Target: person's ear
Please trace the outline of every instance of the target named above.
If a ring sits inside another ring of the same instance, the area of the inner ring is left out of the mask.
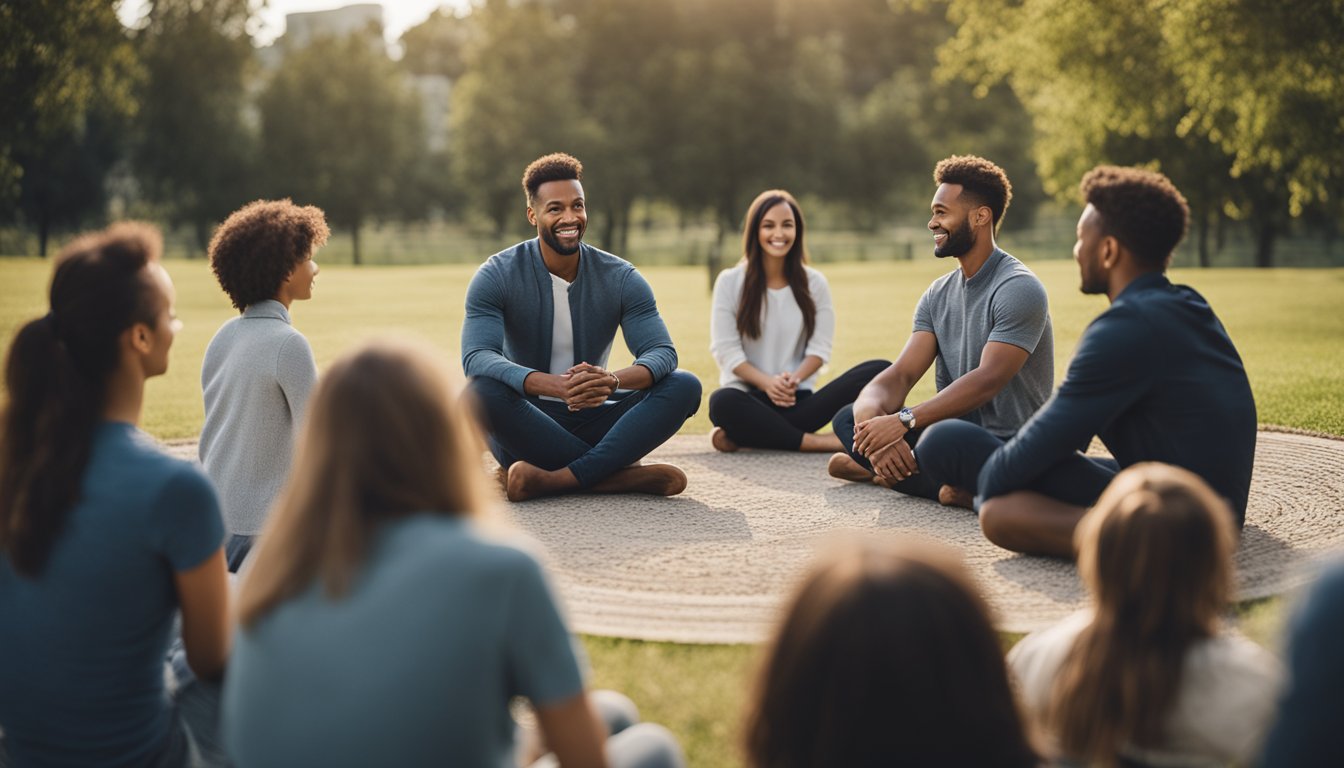
[[[150,327],[143,323],[136,323],[125,332],[128,342],[133,350],[141,354],[148,354],[152,348],[152,336]]]
[[[530,225],[535,227],[537,225],[536,216],[533,208],[529,205],[526,210],[526,215]]]
[[[1120,259],[1121,253],[1121,248],[1117,239],[1113,236],[1108,235],[1104,237],[1101,243],[1101,255],[1100,264],[1108,270],[1114,269],[1117,265]]]

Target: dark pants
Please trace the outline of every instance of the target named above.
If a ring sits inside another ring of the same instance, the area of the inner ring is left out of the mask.
[[[227,569],[231,573],[237,573],[250,552],[257,537],[253,535],[246,535],[234,534],[229,537],[225,544]]]
[[[852,403],[840,409],[833,421],[833,431],[840,439],[846,453],[867,470],[872,471],[872,466],[866,457],[853,450],[855,423]],[[908,478],[890,485],[891,489],[910,495],[936,500],[941,483],[934,482],[925,470],[920,453],[915,453],[920,471]],[[924,432],[923,427],[907,431],[904,438],[913,450],[917,448]]]
[[[469,386],[488,436],[489,449],[503,468],[521,460],[550,471],[569,467],[582,487],[588,487],[640,459],[668,440],[699,407],[701,382],[691,373],[677,369],[646,390],[615,392],[608,401],[596,407],[570,412],[564,403],[523,395],[496,379],[474,378]]]
[[[853,402],[866,384],[891,363],[884,360],[871,360],[855,366],[817,391],[803,390],[796,392],[796,404],[787,408],[774,405],[764,391],[753,388],[749,391],[728,387],[716,390],[709,398],[709,418],[714,425],[722,428],[733,442],[744,447],[784,450],[799,450],[804,434],[815,432],[833,419],[839,409]]]
[[[918,443],[917,461],[922,472],[939,485],[945,484],[976,492],[980,472],[990,457],[1006,441],[978,425],[960,420],[948,420],[932,425],[926,429]],[[1092,506],[1120,468],[1114,459],[1088,456],[1075,451],[1021,489],[1037,492],[1066,503],[1082,507]],[[977,493],[975,505],[978,510],[981,500]]]

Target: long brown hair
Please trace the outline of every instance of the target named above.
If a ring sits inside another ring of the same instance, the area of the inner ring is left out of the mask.
[[[936,545],[881,538],[851,539],[820,558],[797,590],[760,669],[745,729],[747,763],[757,768],[918,765],[1035,766],[1038,761],[1007,679],[1006,665],[986,607],[956,555]]]
[[[1195,641],[1215,635],[1232,589],[1232,559],[1237,537],[1230,508],[1200,478],[1183,468],[1144,462],[1119,473],[1075,531],[1079,571],[1095,598],[1095,618],[1078,636],[1057,677],[1044,716],[1045,726],[1057,736],[1062,753],[1072,758],[1113,766],[1123,745],[1157,746],[1163,737],[1163,725],[1178,694],[1186,652]]]
[[[319,581],[330,597],[345,595],[362,565],[372,534],[382,521],[419,511],[466,516],[482,515],[487,499],[480,457],[483,445],[449,375],[430,350],[402,342],[380,341],[363,346],[334,363],[318,384],[297,446],[291,475],[276,501],[256,555],[240,591],[240,622],[249,628],[275,608]]]
[[[0,547],[17,573],[33,577],[39,575],[62,531],[67,514],[78,501],[82,477],[90,456],[92,435],[104,412],[109,383],[121,362],[121,336],[125,330],[141,323],[153,326],[161,306],[148,265],[158,260],[162,244],[160,233],[150,225],[127,222],[75,239],[58,254],[49,293],[50,314],[25,324],[16,335],[6,360],[5,379],[8,395],[0,438]]]
[[[788,191],[775,189],[763,192],[755,198],[747,212],[743,235],[743,258],[746,266],[742,291],[736,317],[738,331],[744,338],[755,339],[760,337],[766,290],[766,277],[763,262],[765,257],[759,241],[759,230],[765,214],[780,203],[787,203],[792,210],[796,225],[796,235],[792,246],[785,258],[784,273],[804,320],[804,339],[810,339],[815,329],[816,305],[810,293],[805,266],[808,260],[804,237],[805,227],[802,212],[795,198]]]

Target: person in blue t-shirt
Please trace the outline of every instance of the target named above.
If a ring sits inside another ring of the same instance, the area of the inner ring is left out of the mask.
[[[486,507],[484,478],[478,467],[482,446],[455,388],[429,351],[377,342],[339,359],[319,383],[300,435],[293,469],[243,577],[240,593],[240,630],[223,697],[223,731],[229,755],[239,767],[313,765],[327,766],[414,765],[513,766],[549,751],[563,765],[676,766],[682,761],[671,735],[657,726],[637,723],[633,704],[617,694],[587,695],[575,648],[543,569],[530,552],[477,522]],[[509,711],[517,696],[530,701],[540,727],[541,747],[530,751]]]
[[[0,429],[0,736],[0,764],[82,766],[182,766],[193,758],[218,759],[213,735],[218,693],[202,681],[220,678],[229,652],[228,597],[221,514],[210,481],[193,464],[168,457],[138,427],[146,379],[166,372],[169,351],[178,328],[172,283],[158,260],[162,241],[157,231],[143,224],[121,224],[75,240],[58,256],[50,290],[50,313],[21,327],[5,361],[8,396]],[[164,670],[180,607],[182,647],[171,658],[172,675]]]

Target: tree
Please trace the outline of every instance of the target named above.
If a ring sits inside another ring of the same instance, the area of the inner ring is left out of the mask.
[[[347,229],[352,233],[355,264],[361,263],[360,229],[377,216],[396,216],[399,212],[399,186],[413,176],[413,163],[422,156],[423,132],[419,101],[395,66],[366,34],[356,34],[338,38],[320,37],[288,55],[259,100],[263,166],[267,178],[265,195],[286,196],[323,208],[333,225]]]
[[[140,72],[134,54],[111,4],[101,0],[35,0],[0,5],[0,39],[6,40],[0,55],[0,150],[0,205],[36,225],[41,255],[46,256],[49,237],[54,227],[78,225],[101,212],[105,204],[104,179],[121,154],[127,121],[135,112],[133,89]]]
[[[404,68],[416,75],[440,75],[455,81],[466,72],[466,51],[475,44],[480,33],[475,17],[471,14],[457,15],[442,7],[432,12],[424,22],[406,30],[400,41],[404,51],[401,63]]]
[[[249,0],[159,0],[150,7],[147,26],[137,37],[147,74],[140,96],[141,107],[135,156],[135,171],[148,197],[163,206],[172,223],[192,226],[199,248],[206,249],[211,227],[248,199],[253,182],[256,137],[244,122],[246,79],[254,53],[245,27],[253,12]]]

